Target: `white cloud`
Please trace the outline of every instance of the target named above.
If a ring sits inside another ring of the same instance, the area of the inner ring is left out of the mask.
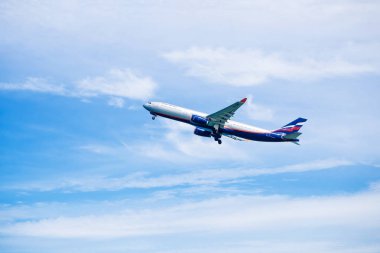
[[[65,96],[68,95],[67,91],[65,87],[61,85],[55,85],[51,84],[44,79],[40,78],[29,77],[25,82],[21,83],[0,83],[0,90],[13,90],[28,91],[44,93],[48,93]]]
[[[100,2],[85,1],[41,2],[22,4],[17,2],[9,1],[2,5],[2,17],[5,28],[0,31],[7,32],[6,25],[10,24],[19,29],[10,34],[11,38],[28,29],[35,30],[44,28],[50,31],[61,33],[70,38],[77,38],[76,42],[91,41],[107,41],[118,42],[141,36],[150,34],[152,39],[162,40],[165,34],[164,41],[177,42],[184,40],[189,41],[189,36],[202,35],[197,37],[198,41],[209,41],[212,36],[219,45],[223,37],[227,41],[244,42],[248,43],[252,42],[251,36],[257,40],[264,40],[270,37],[278,43],[282,43],[302,41],[305,37],[323,43],[327,43],[342,38],[360,38],[360,34],[364,39],[375,37],[377,27],[368,25],[378,20],[379,6],[378,1],[352,1],[348,0],[322,1],[313,1],[295,0],[291,2],[271,2],[260,0],[248,1],[240,0],[232,2],[226,1],[198,1],[180,2],[171,0],[166,2],[148,0],[143,2],[133,1],[127,3],[119,0]],[[209,29],[213,27],[225,29],[213,29],[211,37]],[[229,37],[237,34],[243,35],[237,38]],[[173,39],[165,37],[174,33]],[[140,22],[141,16],[149,17]],[[152,43],[140,40],[141,43]],[[31,38],[35,40],[46,38]],[[188,28],[183,30],[184,24]],[[140,28],[137,34],[136,28]]]
[[[88,151],[93,153],[100,154],[107,154],[111,153],[115,151],[115,148],[110,147],[105,145],[93,144],[87,144],[89,145],[85,145],[78,147],[79,149]]]
[[[162,160],[169,161],[173,163],[188,164],[192,164],[207,161],[238,161],[251,159],[246,151],[241,147],[242,143],[228,138],[229,137],[224,138],[223,145],[218,145],[213,138],[200,137],[193,134],[194,130],[194,126],[172,121],[168,121],[164,120],[160,126],[164,131],[160,131],[160,135],[154,136],[155,140],[154,141],[135,143],[130,150],[142,156]],[[227,156],[221,156],[221,153],[230,155]],[[159,122],[155,122],[154,124],[159,124]]]
[[[186,73],[190,76],[198,77],[214,83],[220,83],[235,86],[249,86],[258,85],[268,81],[278,79],[307,81],[330,77],[351,75],[375,72],[376,68],[368,64],[354,63],[345,60],[338,57],[331,56],[327,59],[318,59],[309,57],[291,56],[293,57],[285,56],[280,53],[266,53],[260,50],[251,49],[241,50],[232,50],[224,48],[204,48],[195,47],[181,51],[174,51],[163,54],[163,57],[171,62],[175,63],[186,69]]]
[[[194,131],[194,127],[189,125],[185,125],[182,123],[169,121],[165,123],[165,126],[168,130],[165,135],[165,141],[175,148],[178,153],[186,157],[190,157],[192,159],[213,160],[217,159],[220,160],[229,159],[233,158],[233,160],[238,159],[243,159],[247,158],[247,153],[238,146],[238,142],[230,140],[225,139],[223,145],[219,145],[211,138],[206,138],[195,135],[191,133]],[[230,154],[228,157],[220,157],[220,153]]]
[[[262,105],[258,104],[253,102],[253,99],[251,95],[248,96],[248,97],[244,111],[249,118],[254,120],[267,121],[272,121],[272,120],[274,117],[274,111],[271,109]]]
[[[141,108],[141,105],[130,105],[130,107],[129,105],[127,109],[133,111],[135,111]]]
[[[156,85],[149,77],[144,77],[138,76],[129,69],[122,70],[118,69],[111,69],[105,76],[91,77],[86,78],[78,82],[77,84],[79,91],[83,93],[85,97],[86,96],[107,95],[113,96],[124,97],[134,99],[144,100],[149,97],[153,96]]]
[[[120,108],[124,107],[124,100],[122,98],[116,97],[111,97],[108,101],[108,105],[118,108]]]
[[[286,173],[301,173],[311,171],[334,169],[338,167],[351,165],[354,163],[344,160],[329,159],[325,160],[321,160],[273,168],[254,168],[206,169],[199,171],[166,175],[165,174],[155,177],[141,172],[112,178],[103,176],[87,176],[84,178],[60,178],[59,182],[51,180],[47,182],[36,182],[19,185],[7,186],[6,188],[25,190],[50,191],[59,189],[73,191],[81,191],[86,192],[102,190],[114,191],[129,188],[137,188],[144,189],[162,187],[190,186],[193,185],[198,187],[203,186],[217,185],[223,183],[231,183],[249,178],[265,175],[270,175]],[[92,152],[103,154],[110,151],[102,146],[95,146],[91,145],[82,147]],[[161,156],[166,154],[159,153]]]
[[[342,196],[293,198],[282,196],[234,196],[210,199],[173,205],[169,207],[133,208],[118,208],[113,212],[105,214],[91,214],[76,216],[63,216],[27,221],[12,222],[3,225],[0,230],[2,234],[17,236],[29,236],[51,238],[111,238],[135,236],[187,233],[227,233],[248,232],[253,233],[257,232],[264,233],[294,233],[294,231],[312,231],[320,236],[324,236],[327,230],[333,230],[339,233],[363,231],[380,231],[380,221],[378,217],[380,210],[380,195],[378,191],[370,191],[364,193]],[[54,212],[59,214],[58,209]]]
[[[108,105],[120,108],[124,106],[124,102],[123,98],[141,100],[145,100],[153,95],[157,86],[155,82],[151,78],[137,75],[130,69],[112,69],[104,76],[90,77],[82,79],[74,84],[66,85],[57,85],[49,83],[47,80],[39,78],[28,78],[26,82],[22,83],[0,83],[0,90],[6,90],[15,91],[20,90],[44,93],[66,96],[78,97],[82,99],[86,99],[97,96],[104,96],[109,97]]]

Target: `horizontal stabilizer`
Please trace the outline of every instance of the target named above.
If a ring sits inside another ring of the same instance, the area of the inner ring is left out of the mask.
[[[297,137],[298,137],[303,133],[298,132],[294,132],[294,133],[287,134],[282,138],[289,139],[297,139]]]

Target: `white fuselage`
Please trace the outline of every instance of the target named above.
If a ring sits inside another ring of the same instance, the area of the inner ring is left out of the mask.
[[[169,118],[172,119],[195,125],[191,123],[191,118],[194,114],[205,118],[208,114],[185,108],[161,102],[150,102],[145,104],[144,103],[144,108],[151,112],[151,114]],[[270,133],[270,131],[268,130],[245,124],[230,120],[228,120],[224,125],[223,129],[228,129],[240,131],[244,132],[261,133]]]
[[[307,119],[300,117],[278,129],[272,131],[230,120],[229,120],[234,113],[241,105],[245,103],[247,99],[246,98],[212,114],[208,114],[192,110],[169,104],[161,102],[149,102],[143,105],[153,116],[154,120],[156,116],[160,116],[186,123],[195,126],[194,134],[205,137],[213,137],[220,144],[222,143],[220,139],[222,135],[229,137],[236,140],[249,140],[267,142],[291,142],[298,144],[299,139],[296,138],[302,134],[299,131],[303,124]]]

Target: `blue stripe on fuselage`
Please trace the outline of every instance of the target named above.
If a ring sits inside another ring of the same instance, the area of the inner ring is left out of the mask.
[[[234,129],[224,128],[222,129],[222,133],[228,134],[229,135],[233,135],[242,138],[250,140],[266,142],[280,142],[289,141],[287,140],[282,139],[280,135],[269,133],[258,133],[242,131]]]

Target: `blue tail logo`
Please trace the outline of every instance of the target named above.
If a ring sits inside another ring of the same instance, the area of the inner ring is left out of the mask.
[[[287,124],[279,129],[273,131],[271,132],[278,133],[282,133],[289,134],[298,132],[306,121],[308,120],[304,118],[297,118],[297,119]]]

